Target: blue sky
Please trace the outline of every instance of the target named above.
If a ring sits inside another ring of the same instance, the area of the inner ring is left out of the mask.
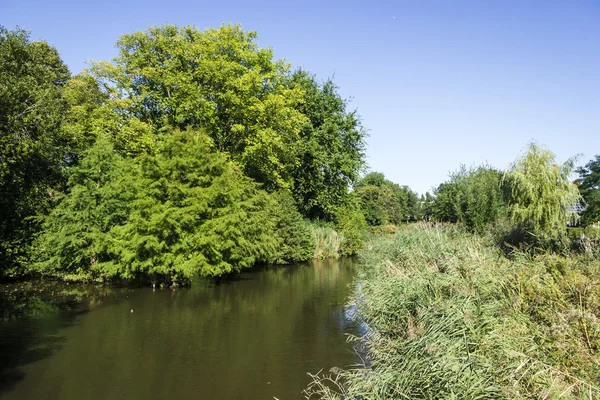
[[[0,0],[0,23],[10,29],[18,25],[30,31],[33,39],[43,39],[54,45],[74,73],[79,72],[88,60],[107,60],[116,55],[114,44],[120,35],[162,24],[195,25],[200,28],[216,27],[223,23],[241,23],[245,29],[258,31],[260,46],[272,46],[276,56],[312,72],[322,79],[333,75],[344,97],[351,99],[350,107],[357,109],[369,131],[367,160],[372,170],[384,172],[388,178],[422,193],[446,180],[449,172],[464,164],[468,166],[486,163],[504,169],[532,139],[547,145],[561,161],[580,153],[580,164],[600,153],[600,1],[460,1],[312,1],[298,2],[186,1],[64,1]]]

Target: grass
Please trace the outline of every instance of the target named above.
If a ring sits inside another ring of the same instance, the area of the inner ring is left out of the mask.
[[[597,247],[586,253],[568,257],[545,253],[535,255],[516,251],[508,256],[496,246],[493,237],[473,235],[456,226],[415,224],[403,227],[393,237],[377,237],[367,244],[358,273],[360,284],[351,301],[368,328],[365,336],[353,339],[367,348],[362,364],[331,374],[313,376],[313,382],[305,391],[306,398],[349,399],[459,399],[578,398],[587,399],[600,397],[600,258]]]
[[[312,221],[308,223],[315,245],[313,258],[322,260],[332,258],[340,258],[340,252],[344,239],[334,228],[326,224]]]

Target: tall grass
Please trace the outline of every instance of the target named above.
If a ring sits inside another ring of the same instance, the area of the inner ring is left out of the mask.
[[[349,399],[429,399],[452,398],[478,399],[515,398],[600,398],[600,280],[600,265],[597,256],[578,256],[566,257],[549,254],[536,255],[517,252],[508,257],[495,245],[492,237],[473,235],[456,226],[418,224],[404,227],[392,238],[379,237],[366,244],[358,277],[361,283],[352,300],[368,329],[365,336],[355,339],[367,347],[364,363],[331,375],[317,375],[305,392],[306,398]]]
[[[341,249],[344,239],[333,227],[327,224],[312,221],[308,223],[315,245],[313,257],[315,259],[339,258],[341,253]]]

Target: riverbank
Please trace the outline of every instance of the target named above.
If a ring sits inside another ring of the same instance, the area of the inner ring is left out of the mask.
[[[592,398],[600,395],[600,356],[600,267],[598,249],[588,249],[588,253],[566,256],[545,253],[533,255],[518,251],[508,254],[499,247],[492,235],[473,235],[456,226],[415,224],[404,227],[393,237],[377,237],[367,244],[358,273],[360,291],[354,294],[352,301],[369,332],[358,340],[368,348],[365,365],[343,371],[334,376],[317,378],[306,392],[307,398],[366,398],[370,399],[457,398]]]

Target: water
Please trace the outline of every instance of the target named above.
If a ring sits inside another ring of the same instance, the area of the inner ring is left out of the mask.
[[[0,398],[13,399],[255,399],[303,399],[302,390],[310,380],[306,373],[347,366],[357,361],[351,345],[345,342],[346,334],[357,334],[357,326],[348,319],[344,304],[352,288],[352,260],[339,261],[333,261],[249,271],[232,280],[213,287],[198,284],[189,289],[118,289],[96,288],[85,290],[80,286],[41,289],[12,304],[14,288],[4,287],[4,322],[0,322]],[[40,297],[62,298],[50,304],[39,301]],[[12,311],[6,312],[7,301]]]

